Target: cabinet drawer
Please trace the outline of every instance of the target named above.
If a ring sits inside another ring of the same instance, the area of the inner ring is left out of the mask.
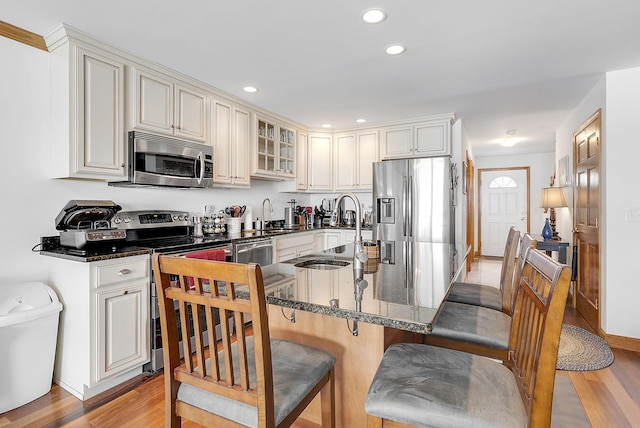
[[[130,281],[139,279],[148,278],[150,273],[149,258],[145,256],[145,258],[125,262],[113,263],[96,267],[96,284],[98,287],[119,282]]]
[[[292,236],[285,237],[281,238],[276,238],[276,248],[278,251],[289,248],[296,247],[308,244],[313,244],[313,233],[303,232],[301,233],[297,233]]]

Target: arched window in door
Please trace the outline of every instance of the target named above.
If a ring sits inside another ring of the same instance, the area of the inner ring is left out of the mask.
[[[503,176],[505,175],[497,177],[490,182],[489,187],[490,188],[517,188],[518,186],[517,182],[510,177],[508,176]]]

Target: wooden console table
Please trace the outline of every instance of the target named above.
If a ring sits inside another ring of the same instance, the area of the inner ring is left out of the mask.
[[[542,251],[545,251],[547,255],[551,256],[551,252],[558,252],[558,262],[563,264],[567,264],[567,249],[569,245],[569,242],[565,241],[544,240],[541,235],[531,235],[537,242],[537,248]]]

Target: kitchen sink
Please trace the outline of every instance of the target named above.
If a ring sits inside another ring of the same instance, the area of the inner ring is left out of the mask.
[[[294,264],[295,267],[311,269],[329,270],[334,269],[339,269],[343,267],[347,266],[351,263],[344,261],[340,260],[326,259],[311,259]]]

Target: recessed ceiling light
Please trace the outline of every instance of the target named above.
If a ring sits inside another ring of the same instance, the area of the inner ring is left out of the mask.
[[[254,93],[258,91],[258,89],[256,87],[252,86],[246,86],[242,89],[246,92],[250,93]]]
[[[326,123],[321,125],[323,126],[321,127],[326,128],[330,128],[333,126],[330,124]]]
[[[390,55],[398,55],[403,53],[406,51],[406,47],[404,45],[400,44],[393,44],[385,48],[385,52]]]
[[[366,121],[366,119],[362,118],[358,119],[355,121],[358,123],[365,123]]]
[[[362,14],[363,21],[370,24],[374,24],[382,22],[386,19],[386,15],[384,11],[380,9],[374,8],[365,10]]]
[[[508,136],[512,136],[516,135],[517,131],[517,129],[507,129],[506,134]]]

